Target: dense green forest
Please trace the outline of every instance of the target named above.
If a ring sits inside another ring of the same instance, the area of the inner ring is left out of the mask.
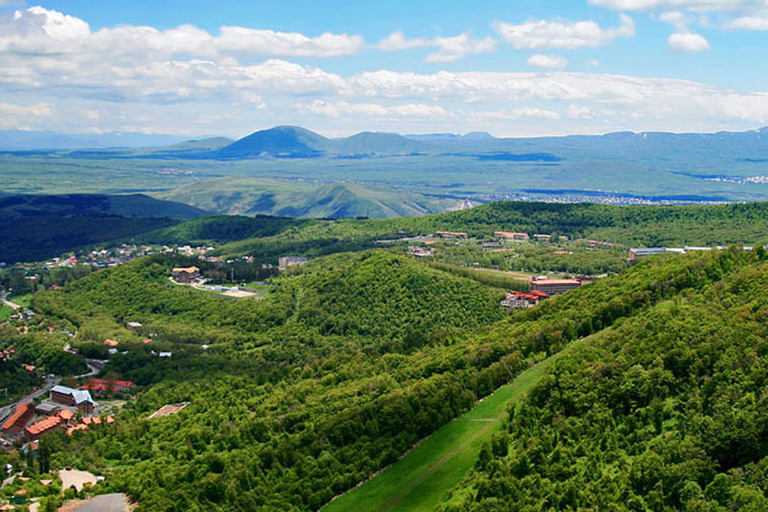
[[[726,245],[734,243],[753,244],[768,242],[768,203],[734,204],[710,206],[614,206],[584,203],[568,204],[497,202],[466,210],[422,217],[381,220],[314,220],[287,227],[276,235],[235,241],[220,248],[219,253],[227,257],[250,255],[266,260],[290,253],[313,256],[374,246],[375,239],[398,238],[403,231],[409,235],[424,235],[441,230],[466,232],[475,237],[491,237],[496,230],[565,235],[572,239],[583,238],[600,240],[632,246],[701,246]],[[531,260],[529,267],[534,267],[541,260]],[[610,263],[601,263],[603,269],[610,270]]]
[[[766,470],[768,466],[768,412],[765,391],[768,372],[766,318],[768,311],[767,266],[764,252],[757,258],[731,251],[718,257],[732,270],[716,277],[697,293],[684,293],[618,323],[557,362],[549,377],[534,390],[524,404],[510,412],[506,431],[482,452],[474,473],[443,511],[469,511],[512,510],[721,511],[755,511],[768,509]]]
[[[501,291],[386,250],[319,258],[293,274],[278,278],[274,291],[262,300],[227,301],[172,284],[167,278],[171,261],[162,257],[147,258],[90,275],[60,290],[36,294],[33,306],[42,313],[79,327],[78,346],[97,343],[106,334],[120,338],[127,353],[115,355],[105,369],[144,386],[137,399],[126,406],[115,427],[49,438],[54,463],[95,469],[108,475],[111,489],[126,492],[150,510],[314,510],[393,461],[419,440],[427,436],[536,361],[557,352],[572,340],[629,324],[644,311],[697,294],[758,261],[765,252],[737,250],[648,261],[616,276],[551,299],[538,307],[507,316],[496,305]],[[147,421],[146,417],[164,403],[190,402],[178,415]],[[144,330],[136,334],[121,327],[126,320],[143,322]],[[173,350],[171,359],[159,359],[152,350]],[[148,346],[138,341],[145,333],[157,334]]]

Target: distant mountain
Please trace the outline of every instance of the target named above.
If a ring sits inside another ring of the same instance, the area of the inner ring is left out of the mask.
[[[346,138],[333,140],[329,146],[328,153],[340,156],[372,155],[383,154],[406,154],[412,152],[417,151],[422,147],[419,143],[397,134],[383,133],[363,132]]]
[[[87,149],[117,148],[131,148],[161,146],[179,143],[183,141],[183,137],[168,135],[156,135],[137,133],[74,134],[66,134],[54,132],[40,132],[9,130],[0,132],[0,150],[12,151],[27,150]]]
[[[304,128],[291,126],[279,126],[274,128],[255,132],[224,147],[215,152],[215,156],[222,158],[250,158],[262,156],[272,156],[289,158],[322,156],[331,140]]]
[[[449,133],[421,134],[408,134],[403,136],[406,138],[419,141],[446,141],[469,140],[491,140],[496,138],[486,132],[471,132],[464,135]]]

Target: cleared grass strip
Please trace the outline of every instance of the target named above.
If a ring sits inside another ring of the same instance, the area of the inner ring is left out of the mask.
[[[474,465],[483,444],[489,441],[500,428],[508,406],[518,402],[539,382],[556,360],[575,346],[585,342],[586,338],[572,343],[566,349],[523,372],[511,383],[504,386],[475,406],[472,410],[448,424],[426,439],[415,450],[371,480],[342,496],[322,509],[323,512],[432,512],[448,495],[449,491],[457,485]]]

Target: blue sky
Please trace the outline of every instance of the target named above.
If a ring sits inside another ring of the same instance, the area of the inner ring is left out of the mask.
[[[619,131],[695,131],[746,130],[768,125],[768,11],[768,0],[617,0],[483,1],[427,0],[239,2],[217,1],[116,2],[60,0],[37,3],[0,0],[0,129],[50,130],[74,133],[132,131],[199,136],[217,134],[236,136],[277,124],[298,124],[331,136],[366,130],[408,133],[488,131],[500,136],[526,136]]]

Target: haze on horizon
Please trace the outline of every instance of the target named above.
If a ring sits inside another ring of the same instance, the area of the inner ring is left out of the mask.
[[[50,0],[37,4],[0,0],[0,130],[54,131],[68,133],[140,132],[196,137],[215,134],[235,137],[276,125],[300,125],[327,136],[341,136],[363,131],[412,133],[488,131],[496,136],[595,134],[625,130],[694,132],[751,130],[768,124],[768,52],[768,0],[560,0],[508,2],[493,0],[472,7],[467,2],[427,0],[416,6],[401,0],[390,0],[370,5],[342,0],[245,6],[230,0],[210,4],[199,0],[105,5],[84,0]]]

